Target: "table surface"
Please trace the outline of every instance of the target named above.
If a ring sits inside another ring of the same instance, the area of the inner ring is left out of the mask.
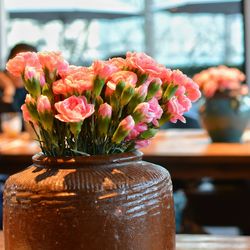
[[[160,130],[157,135],[153,139],[150,145],[142,150],[146,155],[152,155],[160,157],[163,156],[175,156],[182,157],[186,156],[197,157],[204,157],[211,156],[209,157],[224,156],[250,156],[250,130],[246,130],[242,138],[242,143],[212,143],[205,130],[199,129],[170,129],[166,130]]]
[[[142,150],[145,160],[164,166],[169,170],[173,179],[199,179],[203,177],[210,177],[216,179],[250,179],[250,129],[243,134],[243,143],[212,143],[204,130],[200,129],[168,129],[166,130],[161,130],[152,141],[150,145]],[[9,138],[0,133],[0,172],[9,174],[16,172],[31,164],[31,157],[39,151],[38,143],[30,140],[27,133],[23,133],[17,138]]]
[[[176,250],[250,250],[250,237],[248,236],[228,237],[230,236],[214,236],[208,235],[210,236],[202,235],[177,235],[176,238]],[[0,232],[0,250],[4,250],[3,234],[4,233]]]
[[[176,246],[176,250],[250,250],[250,237],[246,236],[231,237],[229,236],[214,236],[208,235],[210,236],[202,235],[177,235]]]
[[[185,180],[192,179],[200,179],[204,177],[209,177],[215,179],[226,179],[230,180],[241,179],[250,179],[250,130],[247,130],[243,135],[241,143],[212,143],[205,131],[200,129],[173,129],[169,130],[160,131],[152,141],[150,145],[142,150],[145,160],[158,164],[167,168],[169,171],[173,179],[181,179]]]

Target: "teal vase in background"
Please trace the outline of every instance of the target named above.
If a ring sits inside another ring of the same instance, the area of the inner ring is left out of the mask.
[[[240,142],[243,134],[247,126],[249,120],[250,114],[250,96],[242,96],[232,97],[224,95],[215,95],[214,97],[206,99],[200,109],[200,116],[202,125],[207,131],[213,142]]]

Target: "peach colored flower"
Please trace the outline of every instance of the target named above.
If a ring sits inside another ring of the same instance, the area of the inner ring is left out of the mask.
[[[62,94],[61,95],[67,96],[70,95],[73,91],[65,82],[63,79],[60,79],[60,80],[53,82],[52,86],[53,92],[54,94],[58,95]]]
[[[41,69],[41,66],[39,62],[37,54],[34,52],[22,52],[20,53],[19,53],[13,58],[8,61],[6,65],[6,69],[13,75],[17,77],[19,77],[24,73],[26,65],[27,66],[33,67],[37,69]]]
[[[92,70],[91,68],[83,67],[73,67],[71,66],[66,75],[64,78],[57,81],[53,83],[53,92],[56,94],[61,94],[65,96],[73,95],[73,94],[77,95],[81,95],[87,90],[92,90],[93,88],[94,75]]]
[[[64,80],[69,89],[70,89],[75,93],[77,93],[81,95],[84,91],[88,90],[92,90],[93,88],[94,75],[92,70],[90,68],[82,67],[78,67],[78,70],[74,73],[66,76],[66,77]]]
[[[128,52],[127,52],[126,56],[126,60],[129,68],[136,69],[140,70],[142,74],[143,73],[148,74],[153,77],[159,77],[162,73],[165,67],[162,65],[157,63],[153,58],[149,56],[144,53]]]
[[[193,102],[197,101],[201,96],[201,91],[200,93],[199,87],[193,80],[189,78],[185,85],[185,89],[186,89],[185,93],[189,99]]]
[[[78,122],[82,121],[93,114],[95,110],[93,104],[89,104],[87,103],[87,99],[83,96],[80,97],[72,96],[62,101],[55,103],[55,107],[59,114],[58,113],[55,117],[63,122]]]
[[[110,79],[107,84],[108,88],[114,91],[116,89],[116,85],[120,82],[124,82],[126,86],[129,85],[135,87],[137,80],[137,76],[134,72],[128,71],[120,71],[113,73],[110,77]]]
[[[196,83],[197,82],[205,97],[210,98],[217,92],[234,91],[235,95],[240,94],[242,83],[245,79],[245,75],[239,70],[236,68],[230,68],[226,66],[222,65],[221,65],[217,67],[212,67],[202,71],[194,76],[193,79]]]
[[[120,69],[121,70],[122,70],[126,69],[127,65],[127,63],[125,59],[120,57],[117,57],[113,58],[109,59],[109,60],[108,62],[113,65]]]
[[[137,76],[134,72],[128,71],[120,71],[113,73],[110,77],[110,81],[111,81],[116,84],[117,84],[121,81],[125,82],[126,85],[130,85],[134,87],[135,87],[137,80]]]
[[[105,79],[109,77],[112,74],[118,71],[119,69],[118,67],[111,63],[107,61],[103,61],[97,60],[92,64],[92,67],[94,74],[99,76],[101,78]]]
[[[170,69],[164,68],[164,70],[163,68],[160,76],[159,76],[161,79],[163,83],[170,83],[172,80],[172,71]]]
[[[38,56],[40,63],[42,66],[42,68],[46,68],[49,72],[52,72],[57,71],[58,74],[62,76],[63,75],[67,72],[69,66],[68,62],[64,59],[61,53],[62,52],[49,52],[46,51],[42,52],[38,52]]]

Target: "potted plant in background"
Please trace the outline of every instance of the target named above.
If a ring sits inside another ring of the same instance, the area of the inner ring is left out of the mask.
[[[7,70],[14,75],[22,77],[28,92],[25,103],[22,107],[24,119],[30,123],[36,134],[43,153],[33,156],[33,165],[23,171],[12,176],[6,182],[4,193],[4,232],[6,249],[118,249],[169,250],[175,249],[175,234],[172,186],[169,173],[161,167],[141,160],[142,155],[137,149],[147,145],[162,124],[168,122],[185,121],[183,114],[191,108],[191,103],[200,97],[198,85],[180,71],[172,71],[159,64],[146,54],[128,52],[126,58],[113,58],[107,61],[96,61],[89,67],[69,66],[60,53],[54,52],[43,52],[35,53],[28,52],[19,54],[7,63]]]
[[[204,98],[204,102],[200,109],[200,113],[201,121],[204,127],[208,132],[213,142],[240,142],[244,131],[248,123],[250,114],[250,99],[248,95],[248,88],[246,84],[244,84],[245,76],[241,71],[236,68],[231,68],[222,65],[217,67],[212,67],[202,71],[194,76],[193,79],[199,85]]]

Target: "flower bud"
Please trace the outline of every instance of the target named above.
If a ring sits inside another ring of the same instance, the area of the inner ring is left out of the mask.
[[[100,95],[103,88],[104,84],[105,83],[103,79],[102,79],[97,76],[94,81],[94,86],[93,93],[95,97],[99,96]]]
[[[46,82],[42,88],[42,95],[47,96],[48,97],[50,101],[52,101],[54,97],[53,95],[52,88],[51,90]]]
[[[162,98],[163,102],[165,102],[169,100],[173,97],[176,92],[178,88],[178,85],[170,84],[169,84],[166,89],[164,93],[163,92],[163,96]]]
[[[26,66],[24,74],[24,77],[26,81],[29,80],[37,79],[40,83],[40,84],[42,87],[45,83],[45,77],[43,71],[40,69],[38,69],[34,67]]]
[[[81,130],[81,125],[82,127],[83,122],[70,122],[70,129],[71,133],[75,136],[74,137],[76,141]]]
[[[22,113],[23,111],[23,117],[25,122],[33,122],[30,114],[26,104],[23,104],[21,107]]]
[[[103,100],[101,96],[97,96],[96,99],[95,109],[96,107],[97,111],[102,104],[103,104]]]
[[[107,135],[107,134],[109,127],[111,119],[112,113],[112,107],[107,103],[103,103],[105,104],[101,104],[98,111],[97,126],[98,126],[97,128],[100,135],[103,136]]]
[[[121,142],[130,132],[134,127],[135,125],[135,123],[132,116],[130,115],[126,117],[126,118],[121,121],[116,130],[111,140],[117,144],[121,143]]]
[[[31,78],[33,79],[27,79],[24,83],[25,89],[30,93],[32,97],[37,98],[40,96],[41,92],[41,86],[39,80],[35,78]]]
[[[42,124],[44,129],[50,132],[52,131],[53,127],[53,121],[54,119],[53,114],[51,109],[51,105],[49,100],[47,96],[42,95],[38,97],[37,104],[37,108],[41,124]]]
[[[136,88],[135,87],[135,92],[128,105],[128,113],[132,113],[135,107],[140,103],[144,101],[147,95],[148,87],[146,84],[144,84],[140,86]]]
[[[27,94],[26,97],[25,102],[27,109],[28,110],[30,115],[34,121],[38,121],[39,118],[37,108],[35,99],[33,98],[32,97],[30,94]]]
[[[145,102],[143,103],[138,104],[134,111],[132,115],[135,122],[135,124],[136,124],[143,121],[144,119],[144,117],[146,117],[149,111],[149,104]]]
[[[147,98],[145,99],[149,100],[154,97],[159,90],[160,90],[162,83],[161,79],[159,78],[157,78],[149,84],[148,89],[148,91]]]
[[[117,113],[120,107],[119,99],[118,99],[114,93],[110,96],[110,103],[112,107],[113,112]]]
[[[148,78],[148,74],[141,74],[138,78],[138,80],[136,86],[139,86],[146,82],[146,81]]]
[[[116,86],[115,92],[116,96],[120,98],[122,93],[124,89],[126,84],[124,83],[126,82],[120,81]]]
[[[134,94],[134,87],[128,85],[128,86],[125,87],[122,93],[121,98],[121,105],[124,106],[129,103],[129,102],[133,96]]]
[[[51,112],[51,105],[49,100],[47,96],[42,95],[38,97],[37,103],[37,107],[38,113],[42,114],[43,113],[47,112]]]

